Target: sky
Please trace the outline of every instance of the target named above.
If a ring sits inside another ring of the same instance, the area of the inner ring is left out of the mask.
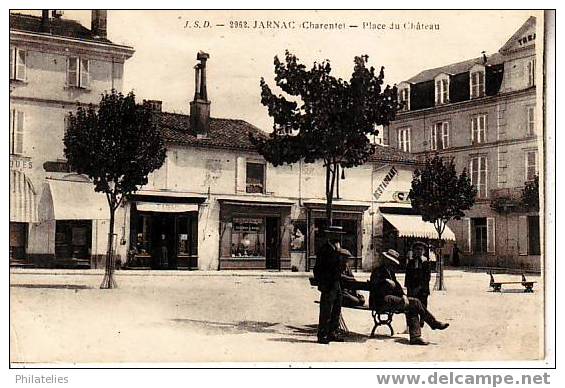
[[[230,11],[108,11],[108,36],[114,43],[132,46],[136,52],[125,64],[124,91],[134,90],[138,99],[162,99],[164,111],[189,113],[189,102],[194,94],[194,69],[197,51],[201,50],[211,54],[207,64],[208,90],[212,117],[243,119],[267,131],[271,130],[273,122],[260,102],[259,78],[264,77],[270,85],[274,85],[273,59],[275,55],[283,57],[286,49],[291,50],[309,68],[315,61],[330,60],[335,75],[347,79],[351,76],[354,56],[364,54],[369,55],[369,64],[376,67],[385,66],[385,82],[392,85],[407,79],[423,70],[481,56],[482,50],[489,54],[496,52],[532,14],[542,20],[542,13],[532,11]],[[341,30],[317,30],[300,28],[305,23],[341,23],[360,26]],[[77,20],[90,28],[90,11],[66,11],[64,17]],[[252,28],[257,21],[266,25],[268,21],[294,23],[295,29]],[[420,30],[403,28],[418,24],[439,24],[439,30]],[[364,23],[386,25],[386,29],[362,28]],[[194,28],[196,21],[201,25],[209,21],[211,28]],[[248,28],[230,28],[242,25],[237,22],[247,22]],[[399,30],[387,28],[393,23],[399,26]]]

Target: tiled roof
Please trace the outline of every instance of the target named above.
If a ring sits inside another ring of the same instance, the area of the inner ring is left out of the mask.
[[[405,81],[411,83],[418,83],[433,80],[439,73],[455,74],[459,74],[467,72],[476,64],[483,64],[483,58],[480,57],[444,66],[425,70]],[[504,56],[499,53],[495,53],[487,57],[487,65],[496,65],[504,62]]]
[[[183,114],[163,112],[158,112],[158,123],[166,142],[181,145],[208,148],[230,149],[234,150],[255,151],[253,144],[249,141],[249,132],[257,136],[267,136],[267,134],[253,125],[242,120],[236,119],[211,118],[209,132],[207,138],[197,138],[194,131],[190,127],[190,116]],[[394,148],[377,145],[374,155],[370,159],[371,162],[378,162],[382,161],[391,162],[417,163],[418,159],[415,155],[398,150]]]
[[[85,27],[77,21],[61,18],[50,18],[50,27],[51,35],[73,38],[84,40],[89,40],[99,42],[112,43],[107,39],[99,38],[95,38],[90,29]],[[38,16],[14,13],[10,13],[10,29],[36,33],[46,33],[41,30],[41,17]]]
[[[369,161],[374,162],[389,162],[412,163],[418,163],[420,160],[413,154],[401,151],[395,148],[388,146],[377,145],[375,151],[375,152]]]
[[[234,119],[210,118],[210,126],[207,138],[197,138],[195,133],[190,127],[190,116],[183,114],[159,112],[159,126],[166,141],[170,143],[200,147],[229,149],[248,150],[253,151],[254,147],[249,138],[249,132],[259,136],[266,136],[266,134],[258,128],[242,120]]]

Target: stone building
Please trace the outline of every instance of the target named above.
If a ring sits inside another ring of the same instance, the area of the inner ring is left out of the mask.
[[[32,257],[40,264],[43,260],[51,263],[55,260],[70,261],[90,260],[91,256],[104,254],[107,229],[107,203],[91,190],[91,184],[82,177],[71,173],[64,159],[62,138],[65,130],[65,116],[80,104],[98,103],[102,91],[122,90],[124,63],[135,51],[130,47],[115,44],[107,39],[107,11],[93,9],[90,29],[75,21],[66,19],[60,10],[43,10],[41,16],[14,13],[10,15],[10,259],[14,261]],[[46,194],[45,200],[51,203],[40,211],[39,204],[42,191]]]
[[[536,19],[531,16],[496,53],[424,71],[398,85],[400,98],[405,103],[404,110],[384,133],[385,143],[400,150],[419,155],[437,154],[454,159],[458,170],[467,169],[478,192],[476,203],[463,219],[449,223],[456,235],[457,243],[463,254],[461,260],[463,265],[490,266],[535,269],[540,269],[541,240],[539,212],[522,207],[520,199],[525,182],[533,180],[539,174],[543,159],[542,105],[538,103],[542,76],[542,60],[536,61],[536,34],[538,43],[543,34],[536,30]]]

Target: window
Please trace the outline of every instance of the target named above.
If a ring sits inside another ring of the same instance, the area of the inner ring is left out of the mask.
[[[435,101],[436,105],[448,103],[449,101],[449,79],[447,75],[442,78],[436,78],[435,85]]]
[[[482,114],[472,117],[471,126],[471,139],[472,143],[484,143],[486,140],[487,114]]]
[[[527,78],[528,76],[527,82],[527,86],[530,87],[535,85],[535,59],[531,59],[527,62],[526,66],[527,70]]]
[[[527,107],[527,136],[531,136],[535,135],[536,130],[535,129],[535,107]]]
[[[246,193],[265,193],[265,164],[259,163],[248,162],[246,165]]]
[[[234,217],[232,221],[231,256],[234,257],[265,257],[265,224],[263,218],[238,218]]]
[[[88,88],[90,80],[89,67],[89,60],[76,57],[69,57],[67,65],[67,80],[68,86],[83,88]]]
[[[24,128],[24,112],[13,109],[10,112],[10,153],[12,154],[19,155],[23,154]]]
[[[476,71],[471,73],[471,98],[476,98],[485,96],[485,71]]]
[[[495,218],[490,218],[481,217],[477,218],[472,218],[471,223],[472,227],[471,232],[471,246],[473,254],[485,254],[490,253],[492,254],[496,252],[495,245]]]
[[[486,156],[478,156],[472,158],[470,162],[469,169],[471,179],[471,183],[476,187],[477,191],[477,198],[487,198],[487,185],[488,169],[487,160]]]
[[[410,89],[406,87],[407,88],[404,88],[400,89],[400,101],[403,105],[401,110],[404,111],[409,111],[410,109]]]
[[[525,167],[526,181],[529,181],[535,178],[536,175],[538,175],[537,160],[537,153],[536,149],[531,151],[527,151],[525,155]]]
[[[411,152],[410,137],[411,128],[402,128],[398,130],[398,149],[399,149],[405,152]]]
[[[445,149],[449,147],[449,122],[438,122],[432,127],[431,140],[431,150],[440,150]]]
[[[26,52],[15,47],[10,49],[10,79],[12,80],[25,81],[26,77]]]

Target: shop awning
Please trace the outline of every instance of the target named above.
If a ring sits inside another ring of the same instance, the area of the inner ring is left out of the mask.
[[[29,223],[38,222],[36,199],[36,194],[32,184],[28,177],[22,171],[10,170],[10,222],[22,222]]]
[[[390,214],[382,213],[383,217],[391,223],[398,231],[400,237],[413,237],[420,238],[437,239],[437,233],[435,228],[432,223],[423,221],[420,215]],[[447,240],[455,241],[455,236],[452,230],[447,225],[442,235],[442,239]]]
[[[148,202],[136,202],[136,207],[138,211],[151,212],[179,213],[190,212],[198,212],[198,204],[176,203],[170,203]]]
[[[109,219],[109,206],[105,194],[94,191],[94,185],[90,182],[82,182],[76,181],[48,179],[44,186],[39,205],[39,217],[41,221],[50,220],[92,220],[97,219],[104,220]]]

